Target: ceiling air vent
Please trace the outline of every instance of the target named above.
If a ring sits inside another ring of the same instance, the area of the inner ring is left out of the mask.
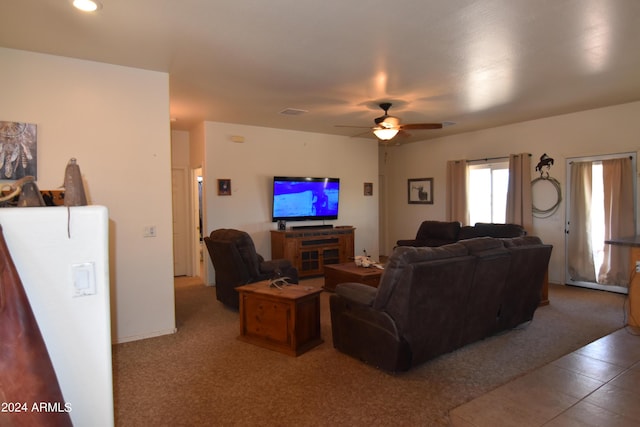
[[[309,112],[306,110],[291,108],[285,108],[284,110],[280,111],[280,113],[278,114],[293,116],[301,115]]]

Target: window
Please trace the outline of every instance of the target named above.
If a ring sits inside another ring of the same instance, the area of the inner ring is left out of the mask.
[[[468,175],[469,179],[468,188],[468,203],[470,224],[472,225],[478,222],[495,223],[505,223],[506,217],[506,205],[509,173],[508,168],[508,161],[498,162],[478,164],[470,164],[468,167]]]

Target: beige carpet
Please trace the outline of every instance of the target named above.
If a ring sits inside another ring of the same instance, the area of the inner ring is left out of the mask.
[[[605,292],[555,285],[550,286],[551,305],[539,308],[530,324],[474,344],[426,363],[406,373],[395,375],[384,373],[336,351],[332,346],[328,300],[329,294],[323,291],[321,321],[323,344],[296,358],[236,340],[239,330],[238,313],[224,307],[215,300],[215,290],[189,278],[176,280],[176,311],[178,332],[172,335],[116,345],[113,358],[116,426],[373,426],[402,425],[439,426],[448,424],[448,411],[514,378],[551,361],[623,326],[625,296]],[[304,280],[305,285],[322,286],[322,278]]]

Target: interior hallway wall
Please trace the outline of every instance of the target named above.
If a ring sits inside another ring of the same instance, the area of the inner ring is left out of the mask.
[[[70,158],[76,158],[84,178],[90,203],[105,206],[109,209],[112,341],[122,342],[175,332],[175,317],[172,258],[171,162],[168,74],[70,58],[0,48],[0,90],[3,95],[0,104],[0,120],[33,123],[37,125],[37,184],[41,190],[56,189],[62,185],[66,165]],[[156,237],[144,237],[145,228],[152,226],[156,228]]]

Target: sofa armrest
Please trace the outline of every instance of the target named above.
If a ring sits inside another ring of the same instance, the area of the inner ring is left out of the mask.
[[[332,337],[334,348],[344,353],[384,370],[391,372],[404,371],[411,367],[411,350],[406,340],[400,336],[394,321],[386,312],[374,309],[369,305],[361,305],[350,297],[362,298],[376,292],[376,288],[356,283],[344,283],[336,286],[336,292],[329,297],[330,308]],[[338,291],[349,295],[349,296],[339,294]],[[361,301],[366,304],[366,300]]]
[[[411,247],[421,246],[419,242],[420,241],[418,241],[414,239],[406,239],[404,240],[399,240],[396,242],[396,246],[413,246]]]
[[[335,293],[340,296],[351,302],[361,306],[372,306],[374,300],[377,294],[377,288],[364,284],[347,282],[349,283],[344,283],[338,284],[335,290]]]

